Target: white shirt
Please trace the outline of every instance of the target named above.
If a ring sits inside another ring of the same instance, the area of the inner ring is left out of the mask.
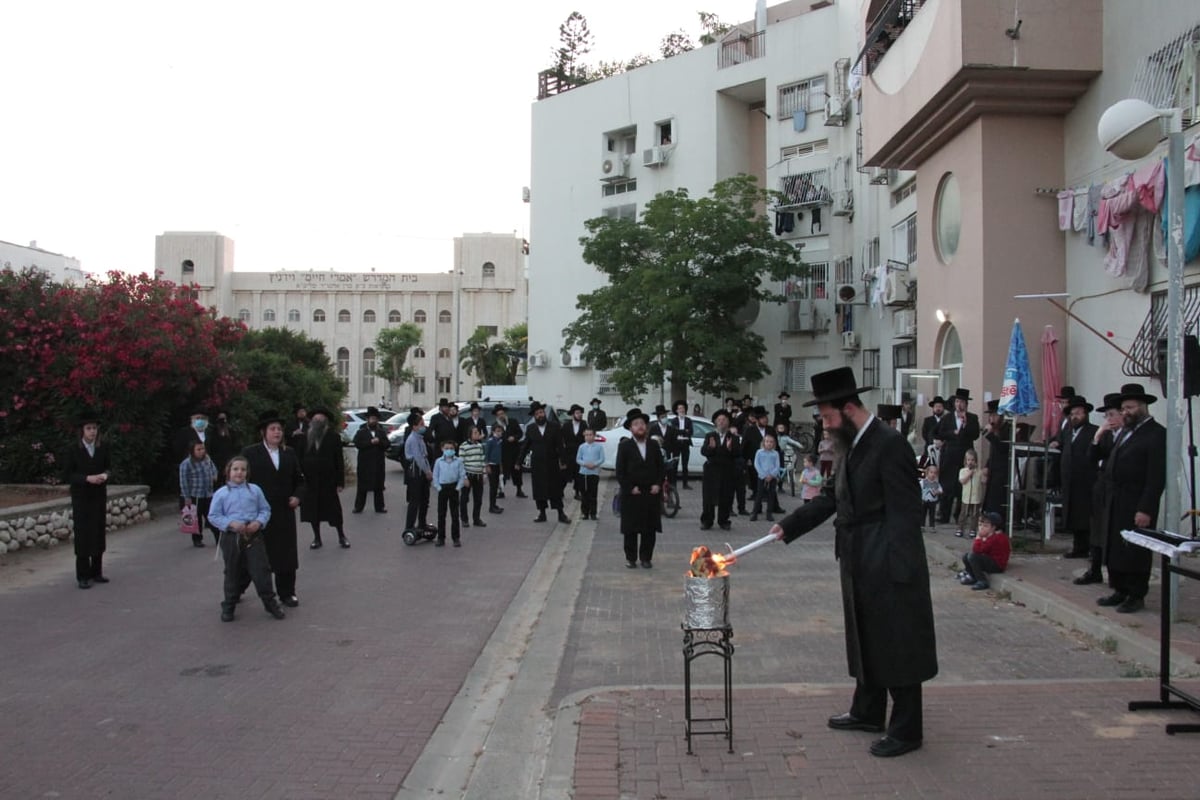
[[[875,418],[875,414],[870,414],[867,420],[857,433],[853,441],[850,449],[852,451],[864,434]]]
[[[635,439],[635,443],[644,461],[646,458],[646,440],[639,440]]]
[[[81,442],[88,453],[90,457],[94,458],[95,454],[95,443],[90,443],[85,440],[81,440]]]
[[[279,448],[272,448],[264,442],[264,446],[267,450],[275,468],[278,469],[280,465],[279,457]]]

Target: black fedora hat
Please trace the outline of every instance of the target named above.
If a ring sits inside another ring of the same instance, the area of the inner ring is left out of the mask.
[[[900,418],[902,409],[900,405],[882,404],[877,405],[876,415],[880,420],[885,421],[895,420]]]
[[[655,405],[654,414],[656,416],[661,416],[670,413],[666,406],[661,403]]]
[[[1063,400],[1070,400],[1076,396],[1075,389],[1073,386],[1067,385],[1063,385],[1054,399]]]
[[[1103,404],[1095,410],[1101,412],[1105,412],[1109,410],[1119,410],[1121,403],[1121,395],[1118,393],[1109,393],[1104,395]]]
[[[726,418],[727,422],[731,420],[731,416],[729,411],[723,408],[719,408],[712,414],[711,420],[715,426],[718,417],[723,416]]]
[[[569,414],[574,414],[576,411],[583,412],[585,411],[584,407],[578,404],[573,403],[569,409]]]
[[[377,418],[377,419],[381,417],[381,415],[377,407],[369,406],[365,414],[366,417],[369,418],[373,416]]]
[[[998,403],[999,405],[999,398],[987,401],[986,406],[986,412],[990,414],[999,414]]]
[[[544,405],[538,401],[534,400],[529,403],[529,412],[531,416],[539,410],[544,409]]]
[[[790,395],[787,391],[783,391],[779,393],[778,398],[779,399],[781,400],[786,398],[790,400]]]
[[[945,406],[945,399],[940,395],[936,395],[928,404],[930,408],[938,404]]]
[[[858,387],[853,371],[850,367],[841,367],[812,375],[810,381],[814,398],[802,404],[807,407],[857,397],[860,392],[871,390],[875,387]]]
[[[602,404],[600,399],[596,397],[593,397],[590,402],[590,404],[597,405],[598,405]]]
[[[81,428],[85,425],[90,424],[101,425],[100,415],[92,408],[85,408],[76,416],[76,427]]]
[[[477,410],[481,410],[480,404],[476,401],[472,401],[467,409],[470,411]]]
[[[1120,398],[1119,402],[1123,403],[1126,400],[1137,400],[1147,404],[1151,404],[1158,400],[1156,396],[1145,393],[1143,385],[1136,383],[1123,384],[1119,393]]]
[[[1075,396],[1068,400],[1064,407],[1064,411],[1069,411],[1074,408],[1080,407],[1085,409],[1087,413],[1091,413],[1095,407],[1082,396]]]
[[[443,407],[451,405],[451,404],[448,398],[443,397],[439,399],[438,404],[439,407]]]
[[[506,412],[506,407],[502,403],[498,403],[493,406],[492,412],[493,414],[497,414],[501,412]]]
[[[639,408],[636,407],[629,410],[623,423],[623,427],[630,430],[632,422],[636,419],[642,419],[645,423],[649,424],[650,420],[649,416]]]
[[[327,420],[334,420],[335,416],[329,409],[319,406],[318,406],[310,410],[310,416],[314,418],[317,414],[325,416]]]
[[[964,401],[969,401],[973,398],[970,397],[970,391],[971,390],[961,387],[956,389],[952,399],[960,399]]]
[[[272,409],[265,411],[259,415],[257,425],[258,430],[261,431],[271,424],[278,423],[282,426],[286,423],[277,411]]]
[[[418,413],[410,413],[407,418],[407,424],[411,427],[415,426],[419,423],[423,421],[423,416]]]

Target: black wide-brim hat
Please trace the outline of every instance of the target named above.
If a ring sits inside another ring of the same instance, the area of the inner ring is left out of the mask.
[[[1000,414],[998,407],[999,403],[999,399],[993,399],[986,402],[986,412],[990,414]]]
[[[779,393],[778,398],[779,399],[781,400],[785,398],[790,399],[790,395],[788,392],[784,391]]]
[[[944,398],[940,395],[936,395],[930,402],[929,400],[928,406],[932,408],[935,404],[941,404],[945,407],[946,402]]]
[[[1081,396],[1075,396],[1068,400],[1064,407],[1064,411],[1069,411],[1075,408],[1084,408],[1087,413],[1091,413],[1094,409],[1094,407],[1091,403],[1087,402],[1085,398]]]
[[[876,416],[883,421],[888,421],[900,419],[902,410],[900,405],[880,404],[877,405]]]
[[[1100,412],[1105,412],[1109,410],[1119,410],[1121,403],[1121,395],[1118,393],[1109,393],[1104,395],[1103,403],[1099,408],[1095,409]]]
[[[326,408],[318,406],[308,411],[311,418],[319,414],[324,416],[329,420],[333,421],[336,417],[333,412]]]
[[[1147,404],[1151,404],[1158,400],[1156,396],[1145,393],[1143,385],[1136,383],[1130,383],[1122,385],[1119,395],[1119,403],[1123,403],[1126,400],[1137,400]]]
[[[952,399],[960,399],[968,402],[972,400],[969,389],[964,388],[960,388],[956,389]]]
[[[631,423],[636,419],[640,418],[648,425],[650,421],[650,417],[639,408],[634,407],[627,412],[625,421],[623,423],[623,427],[627,430],[631,428]]]
[[[506,407],[500,403],[498,403],[493,407],[492,412],[494,414],[498,414],[499,412],[506,411]]]
[[[595,404],[597,405],[602,404],[600,399],[595,397],[593,397],[590,402],[590,404]]]
[[[373,406],[367,408],[365,415],[368,419],[373,416],[377,418],[382,418],[378,408]]]
[[[655,407],[654,412],[655,416],[665,415],[671,412],[667,408],[661,403],[657,403]]]
[[[531,401],[529,407],[529,412],[531,416],[539,410],[543,409],[546,407],[538,401]]]
[[[716,419],[720,416],[724,416],[728,421],[732,419],[730,412],[724,408],[720,408],[713,413],[711,420],[714,425],[716,424]]]
[[[1066,385],[1061,387],[1061,389],[1054,399],[1061,400],[1070,400],[1076,396],[1075,390],[1074,386]]]
[[[850,367],[840,367],[835,369],[815,374],[810,379],[811,387],[814,395],[813,399],[805,402],[803,406],[808,407],[849,399],[857,396],[862,392],[871,390],[875,387],[858,387],[853,371]]]
[[[574,414],[576,411],[583,412],[585,411],[584,407],[578,404],[572,404],[569,409],[569,414]]]
[[[76,427],[81,429],[84,425],[91,424],[101,425],[101,419],[99,413],[91,408],[85,408],[76,416]]]
[[[260,432],[273,423],[278,423],[282,426],[286,424],[282,417],[276,410],[272,409],[261,413],[258,418],[257,427]]]

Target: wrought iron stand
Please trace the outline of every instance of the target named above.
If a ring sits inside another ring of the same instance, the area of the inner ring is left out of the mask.
[[[691,628],[681,624],[684,634],[683,642],[685,709],[685,733],[688,755],[692,754],[692,737],[703,735],[722,735],[728,740],[728,752],[733,754],[732,691],[732,677],[731,670],[734,647],[731,640],[733,635],[732,627],[712,628]],[[692,702],[691,667],[694,660],[708,654],[719,656],[723,663],[723,717],[693,717]],[[694,730],[695,723],[721,723],[720,727],[702,730]]]

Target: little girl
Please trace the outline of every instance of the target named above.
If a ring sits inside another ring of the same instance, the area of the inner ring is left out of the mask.
[[[956,536],[960,537],[964,536],[964,531],[969,532],[971,539],[976,536],[979,515],[983,495],[982,486],[982,478],[977,465],[977,452],[971,449],[964,454],[964,466],[960,470],[958,478],[962,485],[961,500],[962,511],[961,526],[956,532]]]
[[[939,470],[937,466],[930,465],[925,468],[924,478],[920,481],[922,500],[925,512],[926,522],[930,532],[935,532],[936,514],[939,500],[942,493],[942,488],[939,481]]]
[[[822,432],[822,437],[818,445],[818,456],[820,469],[820,473],[823,478],[827,478],[831,475],[834,458],[834,441],[831,434],[827,429]]]
[[[800,481],[803,487],[801,495],[803,502],[808,503],[818,495],[824,480],[817,466],[815,457],[810,453],[804,456],[803,461],[804,465],[800,475]]]
[[[266,610],[277,619],[284,619],[285,615],[276,598],[262,532],[270,518],[270,507],[261,489],[255,484],[247,483],[249,467],[246,457],[238,455],[230,459],[226,466],[227,483],[215,493],[211,502],[209,520],[220,531],[219,546],[224,557],[224,598],[222,604],[221,620],[226,622],[234,620],[234,611],[242,592],[241,577],[243,569],[248,573]]]
[[[193,441],[188,456],[179,464],[180,506],[181,511],[186,505],[194,505],[198,525],[197,533],[192,534],[193,546],[200,548],[204,547],[203,531],[208,521],[210,504],[217,478],[217,469],[207,454],[205,442]],[[216,529],[213,529],[214,539],[218,538]]]

